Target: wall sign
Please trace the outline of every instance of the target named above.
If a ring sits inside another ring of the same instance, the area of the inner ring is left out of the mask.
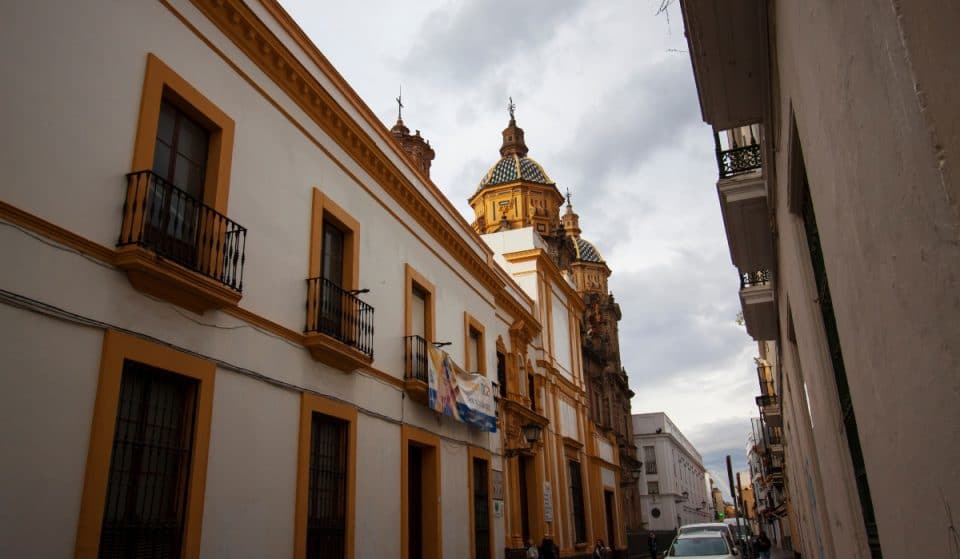
[[[496,470],[492,470],[492,499],[497,500],[504,500],[503,489],[503,472]]]
[[[552,490],[551,486],[548,482],[544,482],[543,492],[544,506],[544,518],[546,522],[553,522],[553,513]]]

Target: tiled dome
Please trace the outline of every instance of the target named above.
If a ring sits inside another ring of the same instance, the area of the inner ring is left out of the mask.
[[[480,183],[479,188],[489,186],[514,182],[519,180],[550,185],[554,184],[541,165],[530,157],[511,154],[503,157],[486,173]]]
[[[595,263],[605,263],[602,257],[595,247],[589,242],[579,237],[575,238],[575,247],[577,255],[577,259],[581,261]]]

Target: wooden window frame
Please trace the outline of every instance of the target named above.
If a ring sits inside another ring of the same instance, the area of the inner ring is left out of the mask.
[[[203,203],[226,216],[235,129],[235,123],[231,118],[155,55],[150,52],[147,56],[146,68],[132,161],[132,172],[152,169],[161,103],[165,99],[207,129],[209,138],[204,184]]]
[[[294,519],[294,559],[302,559],[306,557],[306,546],[311,438],[313,413],[318,413],[339,419],[347,423],[347,495],[346,508],[345,559],[354,559],[355,523],[356,467],[356,453],[357,409],[346,404],[338,403],[314,394],[302,393],[301,400],[297,470],[297,480]]]
[[[308,271],[308,278],[320,277],[322,261],[323,231],[323,222],[328,220],[344,233],[344,254],[342,288],[346,290],[354,290],[359,288],[359,252],[361,223],[314,186],[312,193],[311,237]]]
[[[404,299],[404,336],[413,335],[412,328],[412,313],[413,309],[412,298],[412,293],[414,286],[423,291],[426,295],[425,299],[427,316],[425,318],[425,335],[427,343],[435,342],[435,296],[436,290],[434,284],[408,264],[405,264]]]
[[[464,315],[464,369],[468,372],[477,372],[487,376],[486,361],[486,344],[485,329],[483,325],[465,310]],[[472,331],[478,333],[478,363],[472,363],[470,352],[470,340]]]
[[[496,557],[494,542],[493,509],[492,465],[490,452],[486,450],[470,446],[467,453],[468,498],[469,502],[470,518],[470,555],[471,559],[476,559],[474,504],[474,486],[473,467],[474,459],[480,459],[485,461],[487,466],[487,480],[489,541],[489,549],[492,557]]]
[[[188,484],[182,550],[182,557],[199,557],[204,504],[214,385],[216,367],[213,362],[137,337],[107,329],[104,336],[99,378],[94,407],[75,546],[75,558],[97,558],[108,486],[110,465],[124,361],[129,359],[198,381],[194,437]]]
[[[408,523],[407,511],[409,499],[408,494],[408,448],[411,443],[432,450],[433,460],[424,460],[424,479],[434,479],[434,484],[423,484],[429,494],[422,500],[425,504],[423,524],[430,527],[434,534],[423,538],[424,546],[422,559],[440,559],[443,553],[442,538],[442,508],[440,438],[436,435],[405,424],[401,428],[401,548],[400,559],[419,559],[408,557],[408,543],[407,539]],[[425,503],[434,503],[433,507],[428,507]]]

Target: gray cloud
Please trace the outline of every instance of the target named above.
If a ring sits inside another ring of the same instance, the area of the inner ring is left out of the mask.
[[[509,62],[519,56],[528,55],[553,37],[559,24],[572,16],[587,3],[583,0],[530,0],[519,2],[508,0],[475,0],[468,2],[456,2],[434,11],[425,18],[415,34],[416,38],[402,63],[405,73],[415,72],[421,76],[429,75],[444,81],[461,82],[465,80],[474,85],[483,85],[492,69]]]
[[[598,186],[614,188],[622,184],[613,178],[628,176],[659,150],[676,149],[681,135],[687,128],[700,122],[695,87],[689,65],[678,64],[675,58],[664,58],[636,69],[630,78],[616,89],[608,92],[588,111],[583,114],[576,126],[575,141],[560,157],[569,180],[575,187],[588,187],[594,192]],[[602,197],[591,197],[598,204]]]

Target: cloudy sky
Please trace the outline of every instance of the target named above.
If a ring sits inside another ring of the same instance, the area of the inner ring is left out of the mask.
[[[507,123],[506,101],[511,95],[531,153],[563,190],[570,188],[585,237],[597,246],[613,271],[610,286],[622,308],[621,353],[634,391],[633,412],[665,411],[703,454],[706,467],[726,476],[723,459],[729,453],[742,470],[750,416],[757,413],[752,399],[758,391],[752,358],[757,350],[735,318],[739,309],[737,272],[730,262],[714,184],[717,177],[710,131],[701,118],[678,5],[657,16],[661,0],[522,0],[451,0],[319,2],[315,0],[281,0],[284,6],[388,128],[396,121],[396,97],[402,84],[405,124],[425,135],[437,152],[431,177],[468,219],[474,218],[466,201],[487,169],[499,158],[500,133]]]

